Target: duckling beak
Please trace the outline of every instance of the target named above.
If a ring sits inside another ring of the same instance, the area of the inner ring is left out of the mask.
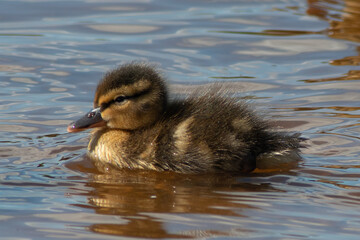
[[[77,132],[85,130],[89,128],[99,127],[107,125],[106,124],[106,122],[102,119],[101,115],[100,108],[97,108],[92,110],[76,121],[68,125],[67,130],[69,132]]]

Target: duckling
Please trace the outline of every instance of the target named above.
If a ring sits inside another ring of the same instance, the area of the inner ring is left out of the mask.
[[[88,147],[88,154],[94,161],[119,168],[140,169],[146,169],[160,171],[172,171],[182,173],[201,173],[232,172],[245,173],[253,171],[256,167],[257,158],[263,161],[266,157],[279,155],[284,156],[298,155],[301,139],[298,134],[289,134],[274,131],[270,126],[269,122],[260,118],[246,103],[213,91],[209,91],[199,96],[191,96],[184,100],[168,101],[166,85],[161,73],[151,65],[146,63],[133,62],[121,66],[107,73],[99,83],[97,87],[93,103],[94,109],[78,120],[67,127],[68,132],[78,132],[89,128],[93,128]]]

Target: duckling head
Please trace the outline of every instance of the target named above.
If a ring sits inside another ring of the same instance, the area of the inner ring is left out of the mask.
[[[104,126],[111,128],[125,130],[133,130],[143,128],[152,125],[161,115],[165,108],[167,101],[166,87],[160,73],[153,67],[144,63],[131,63],[122,66],[107,73],[99,83],[97,87],[93,103],[94,109],[78,120],[72,123],[68,127],[68,132],[75,132],[90,128]]]

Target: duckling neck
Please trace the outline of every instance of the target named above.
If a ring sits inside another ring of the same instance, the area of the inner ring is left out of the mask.
[[[154,152],[151,144],[147,147],[143,146],[147,145],[142,142],[136,142],[130,141],[135,133],[142,130],[132,131],[108,128],[107,126],[102,128],[96,129],[92,132],[92,136],[89,142],[88,149],[88,153],[91,159],[102,164],[111,165],[121,168],[155,169],[149,160],[154,158]]]
[[[88,146],[88,152],[90,157],[94,160],[103,162],[105,164],[114,164],[118,158],[124,156],[121,152],[121,147],[122,143],[126,141],[129,136],[129,132],[119,130],[115,131],[110,128],[104,127],[102,128],[94,129],[90,140]],[[119,146],[118,150],[111,146]]]

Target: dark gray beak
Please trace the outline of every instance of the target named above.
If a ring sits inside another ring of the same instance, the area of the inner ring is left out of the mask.
[[[85,130],[89,128],[92,128],[104,126],[106,125],[106,122],[102,119],[100,109],[100,107],[92,110],[76,121],[71,123],[67,128],[67,131],[70,132],[77,132]]]

